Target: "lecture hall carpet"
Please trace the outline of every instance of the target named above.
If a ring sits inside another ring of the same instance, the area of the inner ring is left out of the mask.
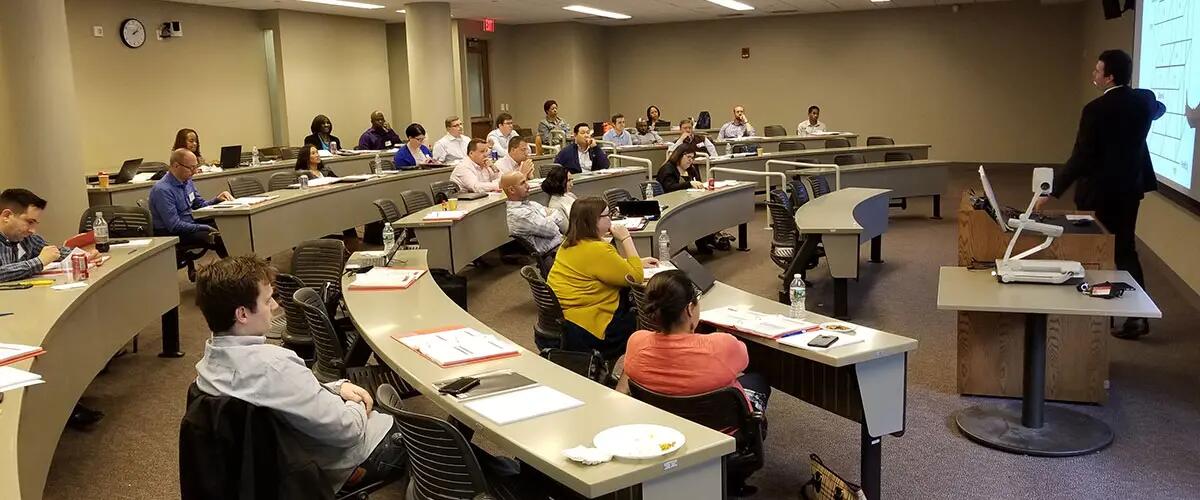
[[[1119,498],[1195,498],[1200,488],[1200,398],[1196,385],[1200,362],[1200,339],[1195,336],[1200,301],[1148,250],[1141,251],[1151,294],[1165,315],[1152,323],[1152,335],[1136,342],[1111,339],[1111,393],[1105,406],[1072,405],[1109,423],[1117,434],[1114,445],[1098,453],[1074,458],[1035,458],[998,452],[967,441],[953,426],[951,413],[981,400],[955,394],[955,313],[936,310],[937,269],[955,262],[957,193],[944,201],[946,220],[929,220],[928,202],[914,199],[907,212],[896,216],[883,241],[884,265],[864,264],[865,278],[850,285],[853,320],[880,329],[920,340],[919,349],[909,358],[907,434],[883,439],[883,496],[894,499]],[[178,498],[177,431],[187,388],[208,333],[194,304],[193,288],[180,274],[185,359],[157,359],[158,327],[153,326],[141,334],[142,352],[118,358],[91,386],[83,402],[106,412],[108,416],[92,431],[65,430],[54,459],[45,494],[48,499]],[[808,453],[818,453],[830,466],[852,478],[858,478],[858,426],[777,392],[769,404],[770,435],[766,444],[767,464],[750,481],[761,488],[756,499],[792,499],[806,478]],[[535,309],[515,266],[502,264],[492,255],[494,267],[470,272],[470,311],[493,328],[531,348]],[[721,253],[705,261],[719,279],[765,297],[775,297],[777,269],[767,258],[770,236],[762,209],[751,225],[750,253]],[[1028,198],[1028,169],[1012,168],[993,171],[1002,201],[1022,206]],[[829,313],[833,290],[824,264],[812,273],[811,308]],[[974,170],[965,168],[952,175],[950,194],[978,184]],[[376,498],[402,498],[398,488],[375,494]],[[436,411],[417,398],[412,407]]]

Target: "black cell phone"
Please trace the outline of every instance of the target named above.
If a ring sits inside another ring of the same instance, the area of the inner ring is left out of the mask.
[[[479,385],[480,381],[477,377],[464,376],[450,382],[438,389],[441,394],[458,395],[466,392],[478,385]]]
[[[354,269],[354,273],[360,274],[368,272],[373,269],[374,265],[365,265]]]
[[[835,343],[838,339],[838,337],[829,335],[820,335],[811,340],[807,345],[814,347],[826,348],[830,346]]]

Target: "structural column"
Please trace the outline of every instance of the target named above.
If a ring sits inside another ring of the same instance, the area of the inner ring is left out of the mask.
[[[84,154],[78,126],[79,116],[68,36],[64,0],[0,0],[0,73],[6,81],[3,86],[9,113],[0,119],[7,122],[0,129],[6,129],[8,146],[4,152],[6,160],[0,163],[0,187],[25,187],[48,200],[49,205],[39,230],[49,241],[58,242],[76,233],[79,217],[87,203],[81,159]]]
[[[428,130],[439,129],[445,118],[456,113],[453,40],[449,3],[441,2],[427,3],[411,3],[406,5],[405,24],[412,122],[423,123]]]

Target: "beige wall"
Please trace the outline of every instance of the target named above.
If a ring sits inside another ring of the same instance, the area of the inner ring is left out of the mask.
[[[285,100],[289,137],[292,145],[299,145],[310,132],[311,120],[318,114],[328,115],[334,126],[333,133],[345,142],[342,147],[356,146],[360,134],[370,126],[369,114],[376,109],[387,112],[392,109],[387,36],[384,21],[286,11],[278,11],[278,24],[283,71],[282,80],[286,91]]]
[[[1113,20],[1105,20],[1102,9],[1098,6],[1088,3],[1081,6],[1081,22],[1083,46],[1080,56],[1079,80],[1081,100],[1081,105],[1085,104],[1101,94],[1091,82],[1091,73],[1101,52],[1110,49],[1121,49],[1133,55],[1134,47],[1135,16],[1133,11],[1126,12],[1124,16]]]
[[[8,79],[7,75],[9,70],[4,61],[3,50],[0,50],[0,117],[4,117],[0,122],[0,151],[10,151],[12,146],[10,139],[14,134],[12,121],[6,117],[11,117],[9,104]],[[7,168],[0,168],[0,190],[10,187],[13,187],[13,183],[17,181],[13,176],[13,169]]]
[[[822,107],[822,120],[832,129],[893,136],[897,141],[932,143],[934,158],[970,161],[1061,162],[1069,151],[1077,113],[1078,78],[1071,70],[1078,67],[1080,36],[1077,5],[1041,6],[1033,2],[1004,2],[962,6],[958,14],[945,7],[902,9],[612,28],[606,37],[610,47],[638,48],[609,59],[609,100],[614,111],[641,116],[649,103],[659,105],[665,119],[674,122],[703,110],[712,112],[714,127],[728,120],[733,104],[745,105],[753,125],[781,124],[793,131],[811,103]],[[750,59],[739,58],[740,47],[750,47]]]
[[[391,101],[391,110],[387,117],[397,131],[403,136],[403,129],[411,120],[411,108],[408,69],[407,45],[405,27],[403,23],[386,24],[386,32]],[[428,130],[428,134],[434,134],[435,130]]]
[[[555,23],[536,25],[502,26],[497,29],[512,29],[512,47],[529,48],[534,46],[538,50],[522,50],[511,64],[515,78],[505,98],[511,97],[510,111],[517,123],[533,129],[544,116],[542,105],[545,100],[554,99],[559,103],[560,115],[573,122],[606,119],[609,114],[609,93],[606,88],[610,83],[607,51],[604,46],[606,32],[604,27],[574,23]]]
[[[125,159],[141,156],[148,161],[165,161],[178,128],[195,128],[202,138],[202,152],[215,161],[223,144],[268,144],[272,141],[266,82],[265,54],[256,11],[196,6],[149,0],[66,0],[67,20],[79,105],[84,154],[80,170],[87,172],[115,168]],[[150,31],[165,20],[183,21],[184,37],[159,41],[152,34],[140,49],[125,48],[118,35],[119,23],[127,17],[139,18]],[[105,37],[92,37],[92,25],[104,26]]]

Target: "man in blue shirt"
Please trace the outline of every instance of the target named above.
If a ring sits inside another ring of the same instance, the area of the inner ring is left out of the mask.
[[[633,144],[631,135],[625,126],[626,123],[624,115],[619,113],[612,116],[611,121],[613,128],[604,133],[603,138],[604,141],[612,142],[616,146],[629,146]]]
[[[222,259],[228,256],[215,226],[197,223],[192,215],[192,211],[221,201],[232,200],[233,196],[227,191],[223,191],[212,200],[207,200],[201,197],[192,180],[199,166],[196,156],[188,149],[178,149],[172,152],[167,174],[152,187],[150,193],[150,203],[155,235],[171,235],[179,237],[181,245],[198,245],[214,250]]]

